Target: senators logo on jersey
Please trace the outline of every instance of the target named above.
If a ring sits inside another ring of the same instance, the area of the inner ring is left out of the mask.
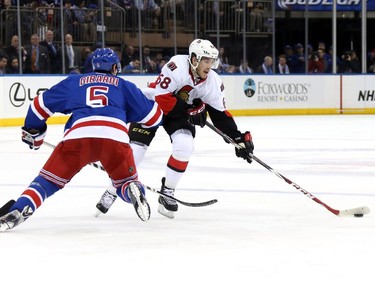
[[[177,96],[182,100],[186,102],[188,102],[189,98],[189,94],[192,89],[194,89],[193,87],[189,85],[186,85],[181,88],[181,89],[177,91],[176,96]]]

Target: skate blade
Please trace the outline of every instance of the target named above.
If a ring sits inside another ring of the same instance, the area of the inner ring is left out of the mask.
[[[160,214],[168,218],[173,219],[174,219],[174,214],[175,212],[170,211],[166,209],[165,208],[162,204],[159,204],[158,211]]]
[[[144,197],[144,199],[143,203],[140,199],[141,196],[140,191],[137,186],[131,184],[129,187],[133,197],[136,201],[136,204],[133,204],[135,208],[136,212],[138,216],[142,221],[146,222],[149,220],[150,216],[150,209],[146,199]]]
[[[98,217],[102,214],[104,214],[99,210],[97,210],[94,216],[97,217]]]

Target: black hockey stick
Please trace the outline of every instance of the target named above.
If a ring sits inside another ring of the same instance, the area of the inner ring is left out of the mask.
[[[284,176],[280,173],[276,171],[268,165],[262,161],[253,154],[252,159],[283,180],[295,188],[314,201],[323,206],[332,213],[338,216],[350,216],[361,217],[365,214],[367,214],[371,211],[368,207],[364,206],[351,209],[339,210],[334,209],[331,207],[297,184]],[[241,148],[241,146],[237,144],[234,140],[225,134],[208,121],[206,121],[206,125],[226,140],[237,148]]]
[[[176,201],[183,205],[190,207],[202,207],[211,205],[217,203],[218,201],[217,199],[213,199],[208,201],[202,202],[193,202],[195,203],[190,202],[186,202],[178,199],[172,196],[165,194],[158,190],[149,186],[145,185],[144,185],[147,189],[162,196]],[[94,167],[103,171],[105,171],[104,167],[102,165],[95,163],[88,164]],[[44,144],[54,149],[56,146],[48,142],[44,141]]]
[[[0,208],[0,217],[4,216],[4,215],[8,214],[10,209],[16,201],[12,199],[10,200]]]

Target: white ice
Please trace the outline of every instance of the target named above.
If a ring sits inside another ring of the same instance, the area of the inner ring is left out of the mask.
[[[157,213],[157,194],[148,191],[147,196],[152,209],[151,219],[146,223],[138,219],[132,206],[118,200],[106,215],[95,218],[96,204],[109,181],[105,173],[91,166],[85,167],[64,189],[45,201],[29,220],[13,229],[0,234],[0,280],[65,280],[88,280],[92,281],[135,280],[139,281],[158,280],[201,280],[310,281],[375,280],[375,142],[374,115],[331,115],[327,116],[273,116],[236,118],[240,131],[250,130],[253,136],[256,156],[286,177],[299,185],[333,208],[340,210],[368,205],[373,212],[361,218],[338,217],[257,163],[250,164],[234,156],[234,148],[209,128],[198,128],[194,155],[175,195],[179,200],[198,202],[216,198],[218,203],[209,207],[196,208],[181,206],[173,221]],[[47,145],[35,152],[20,141],[20,128],[0,128],[0,205],[12,198],[17,199],[20,194],[35,177],[52,151]],[[139,167],[140,181],[158,189],[171,148],[169,140],[164,130],[160,129],[143,162]],[[56,144],[62,136],[62,125],[49,125],[46,141]]]

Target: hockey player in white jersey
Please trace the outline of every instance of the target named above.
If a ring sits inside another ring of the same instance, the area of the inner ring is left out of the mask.
[[[173,196],[178,184],[185,172],[194,149],[195,124],[204,128],[208,112],[214,125],[243,147],[235,150],[236,155],[250,162],[254,147],[251,135],[249,131],[242,133],[238,130],[237,126],[232,116],[225,108],[225,89],[221,78],[214,70],[218,65],[218,51],[210,41],[196,38],[189,46],[189,55],[176,55],[164,66],[156,81],[149,88],[141,89],[148,98],[157,102],[163,111],[163,127],[170,137],[172,144],[172,153],[167,163],[165,176],[162,180],[161,192]],[[143,129],[140,124],[132,123],[129,129],[129,135],[136,165],[142,161],[147,149],[155,135],[157,128]],[[159,213],[169,218],[174,218],[174,213],[179,209],[176,201],[160,196],[159,200]],[[96,206],[101,213],[106,213],[117,197],[109,186]]]

